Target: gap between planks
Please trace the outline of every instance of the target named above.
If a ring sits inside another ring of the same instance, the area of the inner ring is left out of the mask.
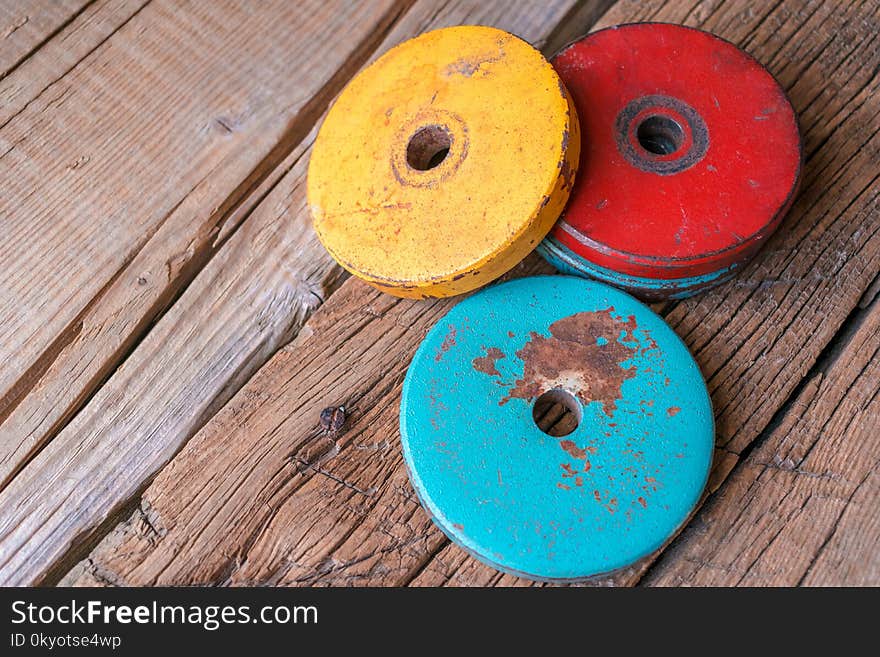
[[[0,81],[18,68],[21,64],[53,38],[81,14],[92,0],[60,0],[51,4],[37,0],[20,0],[16,3],[0,5]]]

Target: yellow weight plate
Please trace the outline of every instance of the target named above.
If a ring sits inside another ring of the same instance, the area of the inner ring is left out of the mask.
[[[550,230],[567,201],[579,158],[580,143],[577,116],[567,91],[551,65],[529,44],[506,32],[491,27],[463,26],[431,31],[391,49],[349,83],[330,110],[314,144],[308,175],[308,199],[317,235],[332,256],[349,271],[382,290],[400,297],[421,298],[450,296],[472,290],[495,279],[524,258]]]

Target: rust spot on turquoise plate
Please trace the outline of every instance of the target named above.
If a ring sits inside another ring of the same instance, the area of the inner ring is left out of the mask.
[[[496,366],[496,361],[505,357],[504,353],[496,347],[492,347],[486,350],[486,355],[473,359],[472,363],[475,370],[484,374],[501,376]]]

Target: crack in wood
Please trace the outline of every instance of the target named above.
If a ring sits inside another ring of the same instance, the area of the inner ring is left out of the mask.
[[[348,489],[365,496],[369,497],[374,496],[378,489],[374,486],[371,486],[365,489],[358,486],[321,467],[308,462],[302,459],[297,459],[297,463],[304,469],[311,470],[326,477]]]

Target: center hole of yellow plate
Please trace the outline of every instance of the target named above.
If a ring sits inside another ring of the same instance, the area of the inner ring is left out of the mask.
[[[447,128],[440,125],[430,125],[421,128],[414,133],[407,144],[407,164],[415,170],[424,171],[432,169],[441,164],[448,155],[452,142],[452,137]]]

